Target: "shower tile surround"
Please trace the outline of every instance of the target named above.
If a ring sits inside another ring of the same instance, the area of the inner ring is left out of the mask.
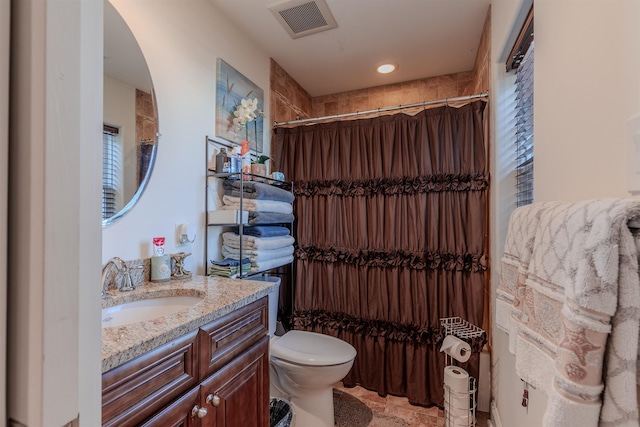
[[[299,118],[319,117],[360,111],[371,110],[378,108],[404,104],[409,104],[474,94],[474,72],[470,71],[394,84],[315,97],[311,97],[272,59],[271,83],[272,87],[272,109],[275,122],[295,120]]]

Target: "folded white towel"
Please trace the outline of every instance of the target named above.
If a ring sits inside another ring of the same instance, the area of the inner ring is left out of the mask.
[[[294,259],[293,255],[290,256],[261,261],[254,263],[252,262],[251,272],[254,273],[268,270],[282,266],[292,263]]]
[[[242,258],[249,258],[252,263],[290,256],[294,251],[293,245],[289,245],[284,247],[276,249],[266,249],[256,250],[243,248],[242,253]],[[225,258],[229,258],[239,260],[241,255],[239,249],[230,247],[223,245],[222,248],[222,253]]]
[[[292,236],[288,235],[289,236],[267,237],[262,238],[251,236],[243,236],[242,244],[244,249],[251,250],[276,249],[288,246],[293,244],[295,240]],[[231,232],[225,232],[222,234],[223,240],[223,244],[230,248],[239,248],[240,244],[240,237],[238,234]]]
[[[249,210],[261,212],[270,212],[287,214],[291,214],[293,211],[292,204],[284,202],[268,200],[260,200],[244,198],[242,204],[242,210]],[[223,204],[222,209],[240,209],[240,198],[231,196],[223,195]]]

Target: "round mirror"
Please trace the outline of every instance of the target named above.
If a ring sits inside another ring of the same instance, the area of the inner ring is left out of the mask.
[[[153,85],[146,61],[138,44],[127,24],[109,1],[104,1],[104,81],[103,116],[103,166],[102,223],[105,227],[120,218],[133,207],[143,192],[152,172],[158,144],[158,120]]]

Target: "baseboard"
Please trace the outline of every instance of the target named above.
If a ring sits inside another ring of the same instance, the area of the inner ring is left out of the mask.
[[[488,425],[490,427],[502,427],[502,423],[499,414],[497,406],[494,400],[491,401],[491,407],[490,418]]]

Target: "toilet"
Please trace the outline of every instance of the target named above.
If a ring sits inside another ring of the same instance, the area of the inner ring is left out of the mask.
[[[277,279],[276,290],[269,295],[270,370],[270,393],[272,397],[285,399],[290,402],[294,415],[292,427],[334,427],[333,385],[344,378],[351,368],[357,353],[354,347],[344,341],[334,337],[318,333],[292,330],[279,337],[275,336],[280,278],[268,277],[268,279]]]

